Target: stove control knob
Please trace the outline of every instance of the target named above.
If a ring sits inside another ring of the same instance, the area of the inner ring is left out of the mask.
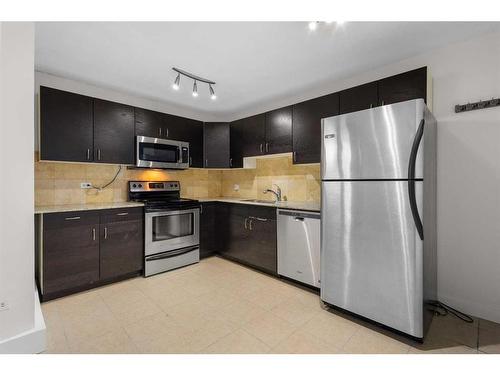
[[[138,186],[135,184],[133,184],[132,187],[135,188]]]
[[[138,187],[141,188],[143,187],[142,184],[139,184]]]

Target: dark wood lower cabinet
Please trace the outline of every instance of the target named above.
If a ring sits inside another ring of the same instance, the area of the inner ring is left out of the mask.
[[[217,202],[201,202],[200,219],[200,258],[204,258],[215,254],[216,250],[215,219],[217,206]]]
[[[221,255],[230,259],[272,274],[277,274],[277,255],[276,208],[255,206],[242,204],[221,204],[218,208],[216,219],[217,231],[217,242],[221,246],[219,251]]]
[[[134,211],[128,211],[118,210],[101,214],[100,235],[100,279],[103,280],[115,278],[124,275],[141,271],[143,267],[144,254],[143,223],[143,218],[142,209]]]
[[[40,235],[37,239],[38,267],[37,277],[42,300],[45,301],[97,286],[110,281],[126,278],[132,275],[141,273],[143,269],[144,249],[143,228],[144,224],[142,208],[84,211],[44,214],[43,219],[36,222],[40,225]]]
[[[99,280],[99,241],[98,237],[99,217],[98,213],[82,212],[71,212],[69,213],[58,213],[44,215],[42,267],[41,278],[41,290],[48,295],[62,291],[91,285]]]

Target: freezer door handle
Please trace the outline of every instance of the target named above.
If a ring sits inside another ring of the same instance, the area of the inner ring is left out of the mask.
[[[423,118],[421,121],[414,139],[411,151],[410,156],[408,171],[408,185],[409,201],[412,214],[415,224],[417,230],[420,238],[422,241],[424,239],[423,228],[422,222],[419,214],[416,200],[415,185],[415,169],[416,161],[418,150],[423,134],[425,122]]]

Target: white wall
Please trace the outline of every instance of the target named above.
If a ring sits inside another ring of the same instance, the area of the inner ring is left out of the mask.
[[[500,107],[455,114],[453,105],[500,97],[500,34],[496,33],[453,45],[370,71],[346,80],[326,84],[276,102],[267,103],[265,107],[255,108],[250,112],[234,114],[233,119],[291,104],[411,69],[427,65],[433,76],[433,112],[438,121],[438,291],[441,300],[467,312],[484,318],[500,322]]]
[[[0,312],[0,342],[34,328],[34,211],[34,169],[33,156],[34,146],[33,142],[34,136],[33,124],[34,118],[34,25],[30,23],[10,23],[2,22],[0,26],[0,197],[0,300],[8,303],[10,309]]]

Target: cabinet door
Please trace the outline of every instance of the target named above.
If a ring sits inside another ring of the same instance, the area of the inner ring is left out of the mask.
[[[261,155],[265,153],[266,131],[266,119],[265,114],[260,114],[243,119],[242,148],[244,157]]]
[[[42,286],[42,292],[43,296],[56,294],[87,286],[99,280],[99,240],[98,235],[99,217],[97,213],[90,211],[86,212],[74,212],[47,214],[43,215]]]
[[[245,248],[246,254],[246,261],[251,265],[270,273],[277,274],[277,232],[276,209],[265,207],[253,207],[251,206],[249,210],[249,219],[247,224],[249,235]]]
[[[248,264],[251,258],[248,251],[249,247],[248,241],[250,234],[247,224],[248,220],[248,205],[232,204],[223,204],[221,210],[220,208],[217,212],[216,226],[218,226],[218,234],[220,234],[222,239],[220,251],[222,255],[229,257],[231,259]]]
[[[319,163],[321,158],[321,119],[324,118],[334,116],[339,114],[339,97],[338,93],[334,93],[293,105],[292,127],[293,141],[293,155],[295,164],[308,163]]]
[[[135,144],[134,139],[135,132],[134,125],[134,108],[126,105],[98,99],[94,99],[94,161],[105,163],[128,164],[134,164],[134,148]]]
[[[229,144],[230,140],[229,123],[204,123],[204,148],[205,162],[204,166],[207,168],[229,168],[230,156],[230,146]]]
[[[290,106],[270,111],[265,114],[265,126],[266,132],[265,153],[270,154],[284,153],[292,151],[292,107]]]
[[[244,120],[238,120],[230,123],[230,168],[243,168],[243,152],[245,144],[244,137]]]
[[[144,252],[143,249],[144,244],[143,239],[143,220],[135,220],[133,221],[113,222],[100,225],[100,265],[101,269],[100,274],[101,280],[110,279],[125,275],[142,271],[143,267]]]
[[[201,202],[200,219],[200,258],[207,257],[214,254],[215,242],[215,228],[216,202]]]
[[[383,79],[378,82],[379,105],[383,105],[395,103],[408,100],[423,98],[426,102],[427,86],[427,67],[424,67],[407,72]]]
[[[368,109],[374,107],[378,105],[378,82],[372,82],[341,91],[339,94],[340,114],[358,111]]]
[[[193,119],[182,118],[182,128],[179,129],[179,136],[178,140],[182,141],[189,142],[190,146],[190,167],[203,168],[203,124],[201,121],[191,120]]]
[[[85,96],[41,86],[40,91],[40,155],[42,160],[73,161],[80,162],[93,161],[93,121],[92,98]]]
[[[164,114],[159,112],[153,111],[148,110],[140,108],[135,108],[135,136],[142,136],[158,138],[166,138],[165,122],[166,123]]]

